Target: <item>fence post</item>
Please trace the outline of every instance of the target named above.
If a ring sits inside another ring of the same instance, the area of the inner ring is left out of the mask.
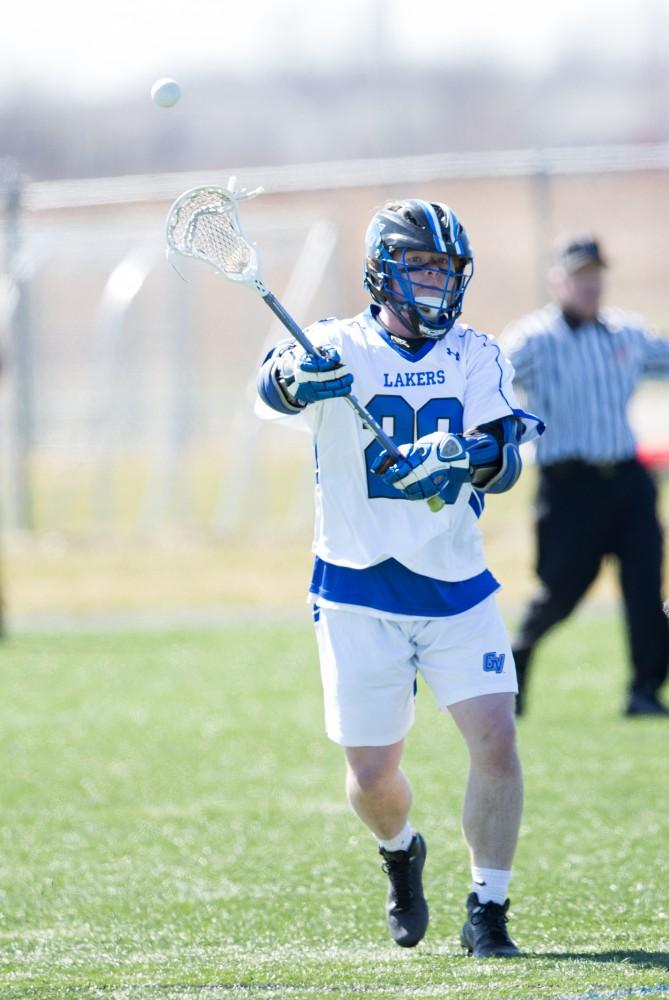
[[[16,163],[7,159],[0,166],[0,181],[4,190],[5,238],[5,269],[16,296],[14,306],[9,315],[8,328],[8,367],[12,375],[12,404],[10,422],[10,449],[9,488],[11,500],[10,518],[14,527],[30,531],[34,526],[33,498],[30,471],[30,459],[34,436],[34,407],[32,342],[29,307],[29,284],[30,276],[27,258],[22,254],[20,221],[21,203],[21,179]]]
[[[546,295],[546,274],[550,259],[550,247],[553,223],[552,213],[550,177],[549,169],[545,155],[542,151],[536,151],[535,165],[530,177],[533,204],[534,232],[535,286],[536,301],[538,305],[543,305]]]

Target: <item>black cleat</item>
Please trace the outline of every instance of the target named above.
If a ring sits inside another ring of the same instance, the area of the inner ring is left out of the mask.
[[[639,692],[631,692],[624,713],[627,717],[634,716],[669,716],[669,709],[659,700],[658,695]]]
[[[503,905],[492,902],[480,904],[477,894],[472,892],[467,899],[468,920],[463,926],[461,934],[461,945],[474,957],[513,957],[521,955],[519,950],[510,938],[506,929],[507,913],[510,903],[508,898]]]
[[[387,921],[393,940],[401,947],[414,947],[425,935],[429,920],[428,906],[424,894],[422,884],[422,873],[426,856],[426,844],[422,836],[416,832],[408,850],[391,852],[380,847],[379,852],[384,859],[383,869],[388,876],[390,883],[387,900]]]

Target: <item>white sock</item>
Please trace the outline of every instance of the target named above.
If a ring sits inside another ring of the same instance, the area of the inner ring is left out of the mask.
[[[512,871],[476,867],[472,865],[472,892],[476,893],[481,904],[492,902],[502,905],[506,901],[508,887]]]
[[[399,834],[392,838],[387,840],[377,839],[380,847],[392,852],[403,850],[404,851],[408,850],[414,835],[410,824],[407,822],[404,828]]]

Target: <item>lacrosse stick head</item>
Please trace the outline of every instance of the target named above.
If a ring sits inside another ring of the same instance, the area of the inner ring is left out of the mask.
[[[235,193],[233,182],[227,189],[210,186],[203,186],[190,189],[178,197],[169,210],[166,223],[166,239],[169,250],[187,257],[191,257],[205,261],[230,280],[252,283],[259,273],[259,261],[256,249],[243,232],[239,219],[238,202],[253,196],[256,192],[245,192]]]

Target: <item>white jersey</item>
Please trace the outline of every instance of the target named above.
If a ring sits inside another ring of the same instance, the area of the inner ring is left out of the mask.
[[[392,558],[414,572],[438,580],[455,582],[471,578],[486,569],[478,520],[483,498],[467,483],[461,490],[456,502],[433,514],[426,502],[407,500],[371,472],[370,466],[381,449],[358,415],[342,397],[310,405],[297,415],[285,417],[258,400],[255,412],[264,419],[283,420],[290,426],[311,430],[315,439],[316,467],[314,553],[325,562],[359,570]],[[355,379],[351,390],[397,444],[408,443],[437,430],[460,432],[520,411],[511,387],[514,371],[493,337],[457,323],[441,340],[427,341],[415,354],[400,349],[368,309],[350,320],[324,320],[308,328],[307,335],[316,346],[335,346]]]

